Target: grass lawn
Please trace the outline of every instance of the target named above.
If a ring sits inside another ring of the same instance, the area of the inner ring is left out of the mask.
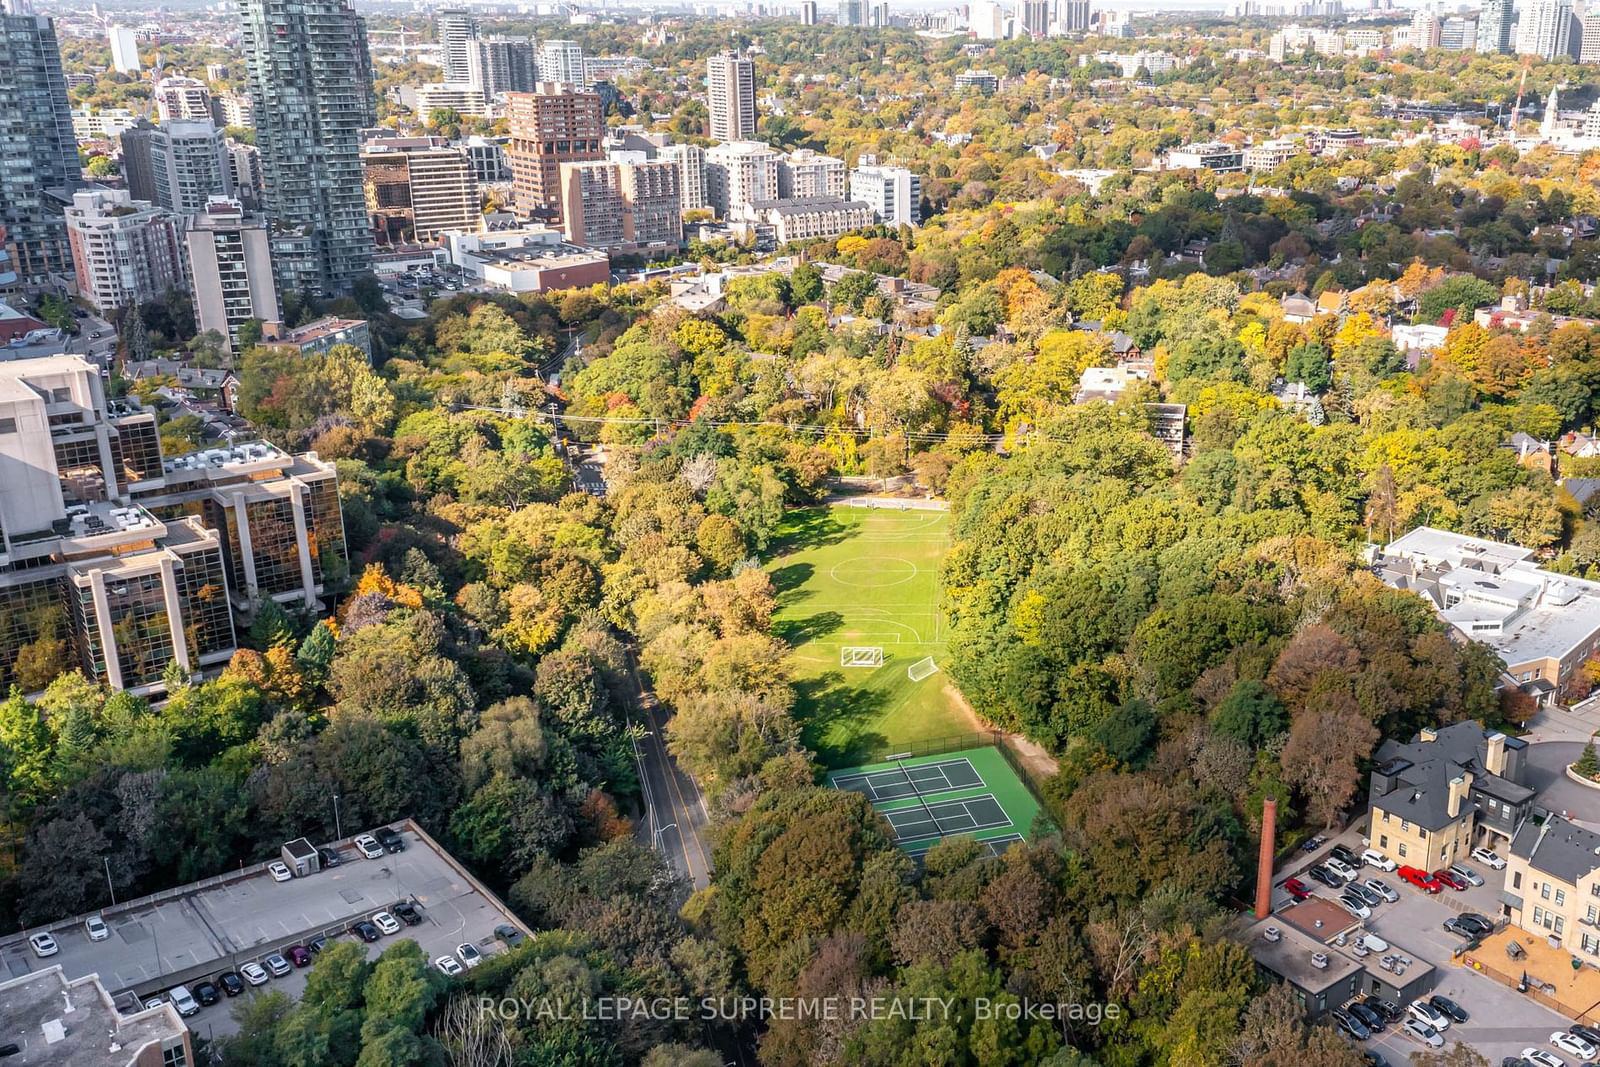
[[[767,567],[779,595],[774,631],[793,647],[792,662],[799,698],[797,710],[806,744],[831,768],[856,764],[888,747],[971,732],[977,728],[942,670],[916,683],[909,680],[906,668],[927,656],[942,664],[946,649],[938,572],[949,541],[947,513],[831,506],[790,511],[779,531]],[[840,648],[847,646],[882,646],[885,662],[878,668],[840,667]]]

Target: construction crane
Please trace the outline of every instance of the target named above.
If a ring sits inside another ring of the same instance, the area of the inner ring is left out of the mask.
[[[1516,133],[1517,125],[1520,115],[1527,75],[1533,58],[1531,54],[1522,56],[1521,73],[1517,95],[1510,121],[1509,128],[1510,135],[1514,138]]]

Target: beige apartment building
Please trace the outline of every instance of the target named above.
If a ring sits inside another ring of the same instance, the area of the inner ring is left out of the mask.
[[[1517,927],[1556,940],[1579,960],[1600,968],[1600,835],[1553,814],[1542,823],[1526,822],[1511,844],[1501,901],[1505,913]]]
[[[679,167],[671,162],[630,163],[601,161],[561,165],[561,210],[564,237],[573,245],[630,254],[674,250],[682,244],[682,209],[679,194]]]

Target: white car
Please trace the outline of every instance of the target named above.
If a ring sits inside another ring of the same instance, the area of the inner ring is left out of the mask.
[[[1347,891],[1338,898],[1340,904],[1359,918],[1364,919],[1371,917],[1371,909],[1355,894]]]
[[[1356,870],[1336,857],[1329,856],[1323,859],[1322,863],[1324,867],[1328,868],[1348,882],[1354,880],[1357,875]]]
[[[98,915],[91,915],[86,918],[84,923],[86,932],[91,942],[98,942],[108,939],[110,935],[109,929]]]
[[[1471,852],[1471,858],[1483,864],[1493,870],[1503,870],[1506,866],[1506,860],[1493,851],[1485,847],[1478,847]]]
[[[1386,872],[1392,872],[1396,870],[1397,866],[1396,862],[1377,850],[1368,848],[1360,855],[1364,865],[1373,867]]]
[[[482,954],[472,943],[462,943],[457,946],[456,953],[461,963],[468,969],[476,967],[484,959]]]
[[[445,955],[439,957],[434,961],[436,968],[446,975],[451,977],[460,976],[463,972],[463,967],[453,956]]]
[[[1549,1043],[1564,1052],[1575,1057],[1581,1061],[1586,1062],[1593,1060],[1600,1051],[1596,1049],[1594,1044],[1568,1031],[1559,1031],[1551,1034]]]
[[[1409,1007],[1409,1013],[1411,1017],[1426,1024],[1436,1030],[1443,1031],[1449,1028],[1451,1021],[1449,1017],[1424,1000],[1419,999],[1411,1003]]]
[[[1417,1019],[1411,1019],[1406,1022],[1403,1028],[1403,1033],[1430,1048],[1436,1049],[1442,1047],[1444,1043],[1442,1035],[1433,1027]]]
[[[1538,1067],[1567,1067],[1565,1061],[1549,1052],[1541,1049],[1529,1047],[1522,1050],[1521,1057]]]
[[[369,834],[361,834],[354,839],[354,844],[363,857],[370,859],[379,859],[383,857],[384,851],[375,838]]]
[[[399,933],[401,929],[400,923],[388,911],[380,911],[369,916],[371,921],[384,935],[391,935]]]
[[[276,882],[285,882],[289,881],[294,877],[288,866],[280,861],[272,861],[267,866],[268,871]]]
[[[251,986],[261,986],[269,981],[269,976],[265,969],[258,964],[250,961],[239,968],[239,972],[242,978]]]
[[[41,932],[29,936],[28,941],[35,955],[41,958],[55,955],[59,950],[58,944],[49,932]]]
[[[190,993],[184,985],[178,985],[168,991],[168,995],[181,1016],[188,1017],[198,1012],[200,1008],[199,1004]]]
[[[1399,893],[1380,879],[1366,879],[1362,884],[1367,889],[1375,893],[1385,901],[1392,903],[1398,901]]]

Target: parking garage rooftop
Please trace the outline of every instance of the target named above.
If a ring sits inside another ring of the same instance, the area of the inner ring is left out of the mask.
[[[409,820],[395,826],[407,848],[402,852],[365,860],[348,839],[335,844],[341,865],[277,883],[262,863],[100,911],[112,934],[108,939],[91,943],[79,915],[0,940],[0,982],[59,964],[69,980],[95,973],[114,998],[133,990],[139,997],[220,974],[321,935],[341,936],[351,924],[401,900],[414,901],[424,921],[398,935],[418,940],[432,955],[451,953],[457,943],[472,941],[488,953],[496,926],[511,925],[526,935],[531,933],[497,898]],[[25,936],[48,928],[59,944],[59,953],[43,961],[33,955]]]

